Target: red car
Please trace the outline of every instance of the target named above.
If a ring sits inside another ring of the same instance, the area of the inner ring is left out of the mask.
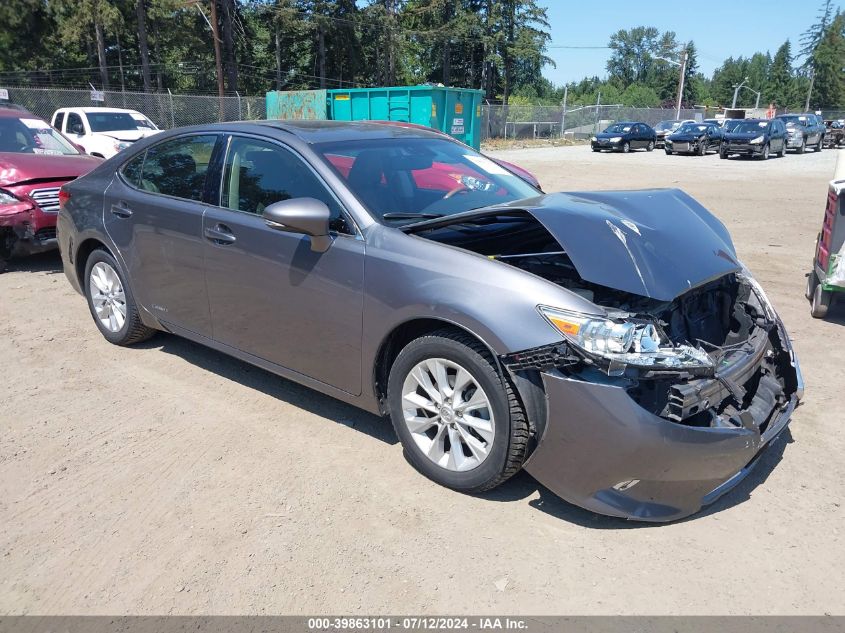
[[[5,267],[6,261],[13,255],[25,255],[56,248],[56,221],[59,208],[59,190],[62,185],[99,165],[102,160],[80,153],[72,143],[41,119],[23,110],[0,107],[0,273]]]

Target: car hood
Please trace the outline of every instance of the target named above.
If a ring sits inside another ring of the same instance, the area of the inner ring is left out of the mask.
[[[530,214],[546,228],[566,252],[579,274],[585,281],[663,301],[670,301],[692,288],[741,269],[730,235],[722,223],[693,198],[676,188],[651,190],[556,193],[406,226],[403,231],[416,233],[426,229],[466,223],[481,217],[520,210]]]
[[[702,133],[698,133],[670,134],[667,139],[673,141],[687,142],[697,140],[704,135],[703,131]]]
[[[116,130],[114,131],[93,133],[93,136],[109,137],[120,141],[133,142],[145,137],[153,135],[159,132],[158,130],[148,130],[144,131],[140,130]]]
[[[594,135],[598,139],[607,139],[617,137],[624,137],[630,134],[630,132],[616,132],[614,133],[602,132]]]
[[[0,152],[0,186],[8,186],[27,181],[53,179],[58,180],[75,178],[92,170],[103,161],[98,158],[82,154],[76,155],[54,155]]]
[[[724,135],[725,140],[740,141],[748,141],[761,136],[765,136],[765,132],[761,131],[757,133],[750,132],[752,133],[741,133],[731,132]]]

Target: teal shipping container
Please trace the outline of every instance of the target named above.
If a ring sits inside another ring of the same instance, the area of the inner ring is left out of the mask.
[[[367,120],[383,120],[407,122],[437,129],[476,149],[480,149],[481,127],[481,106],[484,91],[431,86],[415,86],[409,87],[338,89],[327,90],[327,114],[329,119],[344,121]]]
[[[327,90],[301,90],[297,91],[271,91],[266,93],[266,119],[280,119],[293,120],[310,119],[325,120],[327,116]]]

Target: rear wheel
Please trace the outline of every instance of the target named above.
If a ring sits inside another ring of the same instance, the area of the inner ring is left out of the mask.
[[[142,324],[132,293],[125,280],[115,259],[106,250],[96,249],[90,255],[86,264],[84,286],[89,309],[100,332],[109,342],[119,345],[130,345],[150,338],[156,331]]]
[[[528,439],[528,424],[522,407],[508,378],[498,372],[487,349],[469,335],[449,330],[441,330],[411,342],[400,352],[391,368],[388,383],[388,401],[392,423],[410,463],[421,473],[439,484],[464,492],[480,492],[497,486],[517,472],[525,459]]]
[[[651,152],[654,150],[655,146],[655,145],[654,141],[649,141],[646,147],[647,152]]]
[[[808,301],[812,301],[816,286],[819,284],[815,271],[811,271],[807,278],[807,284],[805,292],[805,297]]]

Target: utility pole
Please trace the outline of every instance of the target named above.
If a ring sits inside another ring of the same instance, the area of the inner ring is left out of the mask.
[[[212,31],[214,47],[218,89],[219,103],[219,118],[222,122],[224,118],[223,105],[223,99],[225,92],[223,75],[221,51],[220,46],[221,42],[218,31],[217,4],[217,0],[211,0],[211,17],[210,26]]]
[[[561,132],[560,137],[562,140],[565,136],[565,125],[566,115],[568,96],[568,84],[565,84],[564,89],[564,94],[562,106],[561,125]]]
[[[810,84],[808,90],[804,111],[809,112],[811,96],[813,90],[814,84],[814,79],[815,73],[814,69],[811,69],[810,80]]]
[[[276,68],[276,89],[281,91],[282,83],[281,58],[280,41],[280,35],[278,23],[275,24],[275,46]]]
[[[748,80],[748,76],[739,84],[734,86],[735,88],[731,108],[733,109],[735,108],[738,97],[739,90],[743,87]]]
[[[676,120],[680,120],[680,113],[685,81],[685,75],[688,57],[688,53],[686,49],[681,52],[682,62],[680,68],[678,95],[676,107]]]

